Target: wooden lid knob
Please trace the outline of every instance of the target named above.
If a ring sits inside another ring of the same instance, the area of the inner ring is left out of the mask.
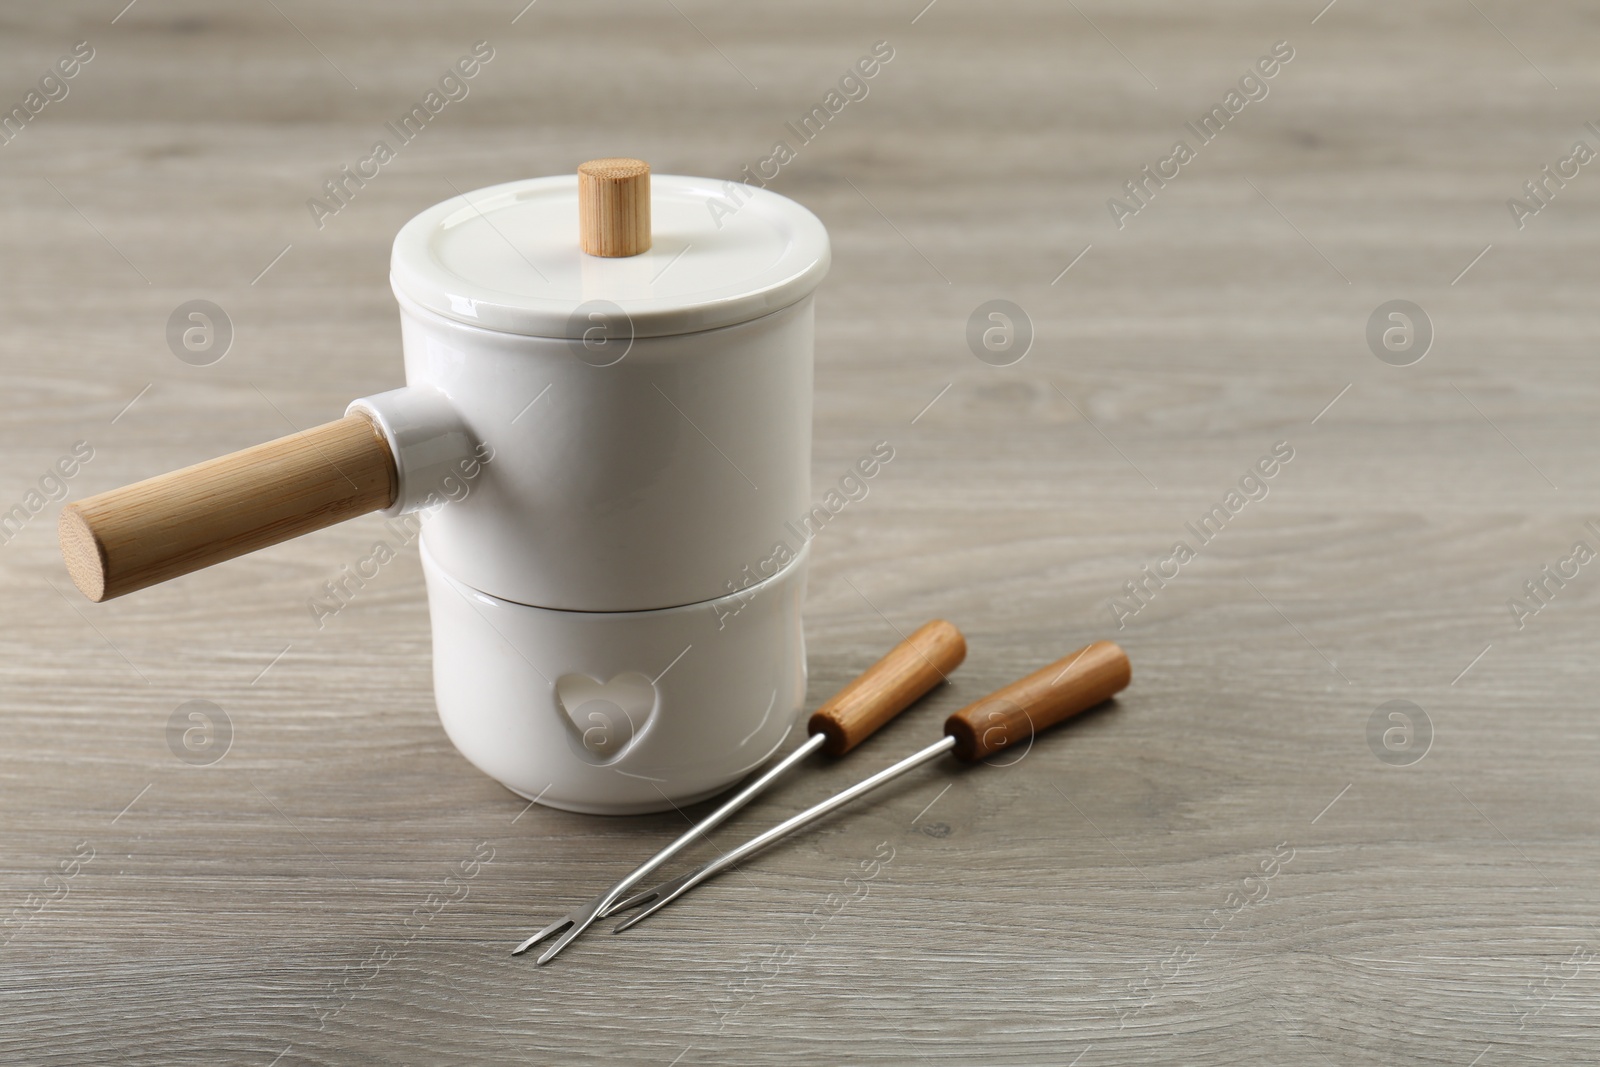
[[[634,158],[605,158],[585,162],[578,168],[580,244],[583,252],[593,256],[613,258],[634,256],[649,250],[652,244],[650,206],[650,173],[648,163]]]

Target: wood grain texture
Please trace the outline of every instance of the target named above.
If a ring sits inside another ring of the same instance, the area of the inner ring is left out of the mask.
[[[1131,679],[1131,666],[1125,652],[1112,641],[1096,641],[985,696],[952,714],[945,722],[945,734],[956,739],[954,755],[969,762],[984,760],[1006,750],[1029,749],[1040,733],[1084,711],[1104,703],[1127,687]]]
[[[73,583],[93,602],[114,598],[391,505],[397,491],[396,463],[382,432],[364,413],[354,413],[338,420],[67,504],[60,512],[59,533],[62,554]]]
[[[650,168],[643,160],[613,157],[587,161],[578,167],[578,191],[580,247],[588,255],[610,258],[630,257],[648,251],[652,246]]]
[[[807,733],[827,735],[822,751],[836,757],[848,753],[949,676],[965,660],[967,649],[965,639],[958,628],[946,620],[934,619],[920,626],[877,662],[826,701],[809,717]]]
[[[453,5],[141,2],[13,7],[0,34],[7,108],[80,40],[96,55],[0,152],[0,516],[22,507],[0,547],[0,924],[0,1062],[24,1064],[1030,1064],[1563,1065],[1592,1062],[1600,1042],[1600,842],[1597,805],[1600,574],[1588,563],[1519,627],[1507,602],[1584,540],[1599,497],[1600,174],[1588,165],[1518,230],[1505,203],[1600,120],[1593,5],[1295,0],[854,4],[628,0]],[[664,172],[733,179],[770,158],[780,137],[797,150],[770,186],[818,213],[833,239],[833,269],[818,294],[814,484],[819,498],[884,440],[895,455],[813,541],[806,618],[813,707],[928,617],[959,624],[971,648],[962,670],[838,764],[816,760],[683,858],[695,863],[936,739],[945,716],[1072,648],[1106,637],[1128,650],[1137,677],[1115,706],[1045,735],[1013,766],[934,762],[617,938],[598,930],[544,969],[508,955],[518,938],[608,885],[688,825],[680,815],[604,820],[527,807],[457,756],[433,712],[425,594],[413,544],[321,618],[308,607],[390,536],[379,516],[363,517],[98,606],[69,588],[53,531],[57,462],[85,442],[72,500],[280,436],[403,381],[388,251],[403,222],[444,198],[627,150]],[[1296,57],[1122,229],[1106,206],[1282,39]],[[1436,327],[1432,351],[1409,368],[1381,363],[1364,337],[1373,310],[1395,298],[1421,304]],[[237,336],[226,359],[195,368],[167,347],[168,316],[196,297],[224,307]],[[1024,308],[1035,335],[1024,359],[998,367],[968,347],[968,319],[994,298]],[[1412,700],[1430,716],[1432,748],[1410,766],[1381,761],[1368,730],[1389,700]],[[481,39],[495,54],[407,144],[387,132]],[[1207,544],[1185,532],[1283,440],[1295,453]],[[1183,538],[1197,554],[1118,626],[1109,605]],[[222,709],[232,742],[210,766],[183,743],[193,699]],[[850,71],[865,85],[803,146],[788,131]],[[396,157],[335,204],[324,186],[384,139]],[[894,50],[869,79],[856,66],[881,40]]]

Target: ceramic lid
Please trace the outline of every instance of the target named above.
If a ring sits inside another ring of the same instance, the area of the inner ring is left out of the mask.
[[[659,336],[704,330],[743,322],[793,304],[812,292],[828,270],[830,253],[826,229],[810,211],[783,196],[752,186],[699,178],[659,174],[651,176],[652,248],[641,255],[602,259],[579,251],[578,176],[566,175],[517,181],[473,191],[431,207],[408,222],[395,238],[390,277],[396,293],[450,319],[492,330],[533,336],[582,337],[594,300],[618,305],[631,320],[633,336]],[[738,207],[727,196],[729,187],[744,195]]]

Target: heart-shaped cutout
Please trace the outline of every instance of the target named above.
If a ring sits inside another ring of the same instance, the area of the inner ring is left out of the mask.
[[[656,690],[650,678],[639,671],[622,672],[604,683],[583,674],[566,674],[558,678],[555,684],[556,699],[576,733],[582,751],[597,762],[609,762],[619,758],[642,732],[656,705]]]

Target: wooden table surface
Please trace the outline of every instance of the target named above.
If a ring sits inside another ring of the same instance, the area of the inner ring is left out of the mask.
[[[1567,1064],[1600,1058],[1600,848],[1595,832],[1600,564],[1595,288],[1600,279],[1600,177],[1571,159],[1575,141],[1600,149],[1594,6],[1502,0],[934,4],[504,1],[466,5],[85,0],[3,14],[1,103],[9,110],[82,40],[93,53],[0,151],[0,359],[4,359],[0,667],[0,1056],[7,1063],[1048,1063]],[[54,544],[57,504],[339,416],[349,399],[400,384],[397,318],[385,273],[392,234],[414,213],[459,191],[634,153],[664,172],[735,176],[882,40],[894,56],[773,183],[830,228],[835,265],[817,300],[816,492],[881,440],[895,458],[814,544],[807,622],[813,707],[920,621],[945,615],[966,630],[972,654],[955,679],[844,762],[807,770],[714,837],[719,848],[932,740],[950,710],[1095,637],[1118,639],[1135,662],[1125,697],[1003,767],[929,766],[619,938],[596,932],[546,969],[507,954],[521,935],[598,890],[684,826],[679,814],[610,820],[528,806],[455,753],[433,713],[425,593],[413,548],[319,630],[307,602],[375,539],[372,516],[100,606],[72,591]],[[494,50],[471,86],[320,228],[306,204],[479,40]],[[199,298],[221,306],[234,334],[224,359],[203,367],[176,359],[165,332],[174,309]],[[168,721],[189,700],[214,702],[232,747],[208,766],[175,757]],[[976,358],[967,320],[996,298],[1017,304],[1032,347]],[[1190,130],[1273,48],[1291,53],[1207,142]],[[1140,203],[1122,191],[1146,164],[1174,174]],[[1203,540],[1190,527],[1220,504],[1227,524]]]

